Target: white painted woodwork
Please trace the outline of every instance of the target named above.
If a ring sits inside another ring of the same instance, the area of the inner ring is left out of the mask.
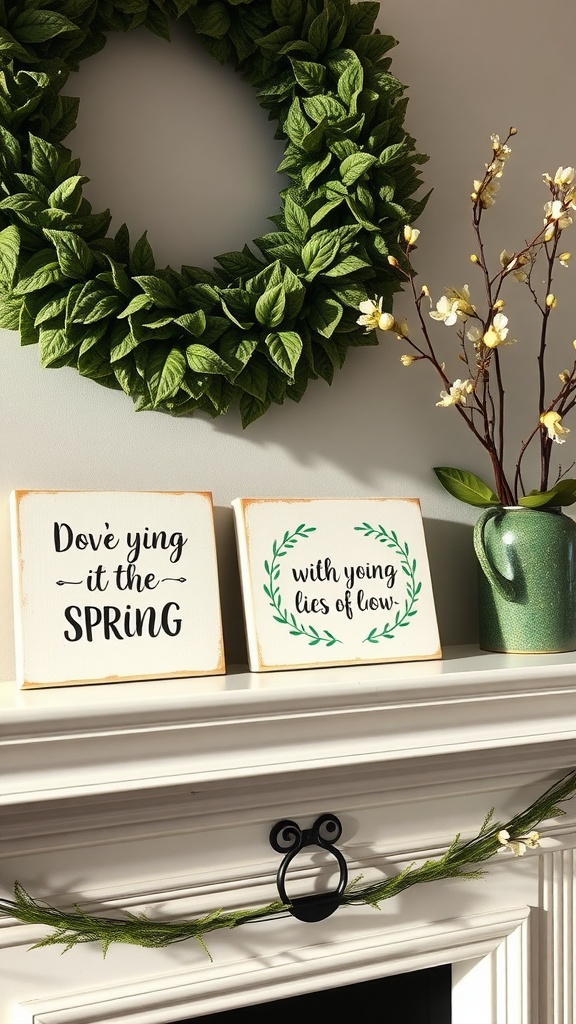
[[[268,844],[269,829],[280,818],[291,817],[307,828],[325,810],[338,814],[344,827],[339,845],[347,859],[351,878],[396,872],[418,858],[441,854],[457,830],[472,835],[492,805],[499,820],[509,818],[576,763],[576,654],[525,657],[487,654],[472,648],[451,648],[440,662],[357,666],[259,674],[236,670],[224,676],[28,691],[9,683],[0,685],[0,735],[1,811],[0,886],[7,893],[15,877],[38,898],[118,913],[123,910],[175,917],[261,904],[275,897],[275,875],[280,859]],[[0,922],[0,1022],[6,1024],[164,1024],[202,1014],[448,962],[454,963],[453,1024],[573,1024],[575,1003],[573,878],[576,841],[576,807],[568,802],[565,814],[544,827],[542,849],[520,858],[497,856],[479,881],[450,880],[413,888],[380,908],[345,908],[314,926],[288,918],[214,934],[208,940],[213,963],[194,942],[155,951],[113,946],[104,961],[97,947],[85,944],[62,957],[58,948],[27,951],[45,932],[7,919]],[[295,894],[328,888],[335,878],[323,870],[322,856],[300,856],[290,869],[289,890]]]

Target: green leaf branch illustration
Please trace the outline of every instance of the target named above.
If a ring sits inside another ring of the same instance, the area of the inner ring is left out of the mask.
[[[277,901],[260,907],[228,911],[216,910],[201,917],[181,921],[149,918],[144,914],[136,915],[126,912],[124,917],[93,915],[76,906],[71,910],[60,909],[30,896],[17,881],[14,886],[14,899],[0,898],[0,914],[27,924],[48,926],[52,932],[31,948],[60,945],[67,951],[82,943],[100,942],[104,956],[111,944],[128,944],[148,948],[161,948],[190,939],[195,939],[209,955],[204,936],[221,929],[231,929],[258,921],[273,920],[288,913],[289,906]],[[493,810],[488,812],[477,834],[463,842],[459,833],[440,857],[409,865],[397,874],[363,886],[356,880],[349,885],[341,898],[341,906],[368,906],[379,908],[380,903],[415,885],[456,877],[470,879],[480,879],[485,873],[478,865],[498,855],[522,856],[526,851],[540,847],[540,833],[535,829],[540,823],[566,813],[557,804],[571,799],[576,791],[576,770],[572,769],[568,774],[556,782],[524,809],[505,822],[494,821]]]
[[[292,533],[286,530],[281,541],[274,540],[272,550],[272,561],[265,560],[264,567],[268,582],[263,585],[263,589],[270,602],[270,606],[275,610],[274,620],[289,627],[291,636],[303,636],[309,639],[309,646],[315,646],[322,643],[330,647],[342,642],[328,630],[318,631],[311,625],[307,626],[298,622],[294,614],[288,611],[283,605],[283,600],[280,588],[280,561],[296,544],[299,540],[307,539],[317,528],[301,523]]]
[[[365,521],[361,526],[356,526],[355,530],[385,545],[400,555],[402,572],[407,577],[406,584],[406,597],[404,603],[404,610],[398,609],[392,621],[386,623],[379,632],[376,626],[370,631],[364,641],[376,644],[382,639],[393,639],[396,629],[407,627],[418,611],[416,607],[422,586],[421,582],[416,580],[417,560],[411,559],[408,543],[402,544],[398,539],[396,532],[392,530],[388,531],[380,524],[375,528]]]

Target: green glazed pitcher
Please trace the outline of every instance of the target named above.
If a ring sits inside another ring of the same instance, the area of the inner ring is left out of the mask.
[[[535,510],[519,506],[489,508],[481,516],[474,529],[474,545],[480,569],[479,582],[480,647],[486,650],[511,653],[548,653],[576,650],[576,523],[558,509]]]

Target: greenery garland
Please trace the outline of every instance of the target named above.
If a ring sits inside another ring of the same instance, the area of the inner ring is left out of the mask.
[[[0,915],[10,916],[24,923],[45,925],[53,929],[52,933],[38,942],[32,948],[62,944],[67,951],[77,944],[100,941],[104,955],[113,942],[153,948],[160,948],[189,939],[196,939],[207,952],[204,937],[212,931],[234,928],[255,921],[270,920],[286,914],[290,908],[280,902],[274,902],[259,908],[226,912],[218,910],[202,917],[183,921],[150,920],[144,915],[127,914],[123,919],[88,914],[79,908],[69,912],[55,908],[31,897],[17,882],[13,900],[0,898]],[[461,842],[459,833],[441,858],[429,859],[417,868],[412,864],[396,875],[366,886],[359,886],[359,878],[348,886],[340,902],[349,906],[368,905],[377,908],[382,901],[397,895],[413,885],[454,877],[473,879],[481,877],[485,873],[469,867],[488,860],[502,851],[522,855],[526,848],[539,846],[539,834],[533,830],[541,821],[566,813],[556,805],[571,798],[576,791],[576,769],[571,771],[547,790],[525,809],[504,824],[493,821],[493,810],[488,813],[477,835],[469,840]]]
[[[312,378],[330,381],[343,363],[349,346],[375,344],[375,334],[357,326],[357,310],[373,280],[388,304],[401,285],[387,255],[403,258],[397,241],[403,225],[417,218],[426,201],[412,198],[420,184],[418,165],[426,161],[403,128],[407,100],[402,85],[389,71],[388,52],[397,41],[373,28],[380,4],[345,0],[0,0],[0,327],[20,331],[22,345],[38,344],[43,367],[75,366],[82,375],[132,396],[137,409],[160,409],[179,416],[201,410],[217,417],[238,403],[244,427],[286,397],[298,401]],[[279,170],[291,180],[280,196],[280,212],[271,218],[276,228],[242,249],[215,257],[218,268],[158,269],[145,234],[132,245],[126,225],[109,237],[110,211],[95,213],[84,196],[80,163],[62,143],[76,124],[78,100],[62,94],[71,72],[105,45],[107,31],[130,31],[142,25],[168,40],[171,19],[186,19],[210,54],[230,65],[251,84],[287,146]]]

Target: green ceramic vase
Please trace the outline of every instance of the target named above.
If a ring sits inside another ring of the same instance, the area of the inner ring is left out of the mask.
[[[535,510],[518,506],[510,508],[489,508],[481,516],[474,529],[474,545],[479,564],[479,593],[480,647],[486,650],[513,653],[546,653],[576,650],[576,523],[558,509]]]

